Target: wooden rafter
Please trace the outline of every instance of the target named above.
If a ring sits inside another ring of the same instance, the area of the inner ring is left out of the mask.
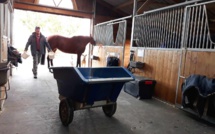
[[[65,9],[53,7],[41,5],[37,5],[28,3],[20,2],[15,1],[14,4],[14,8],[17,9],[27,10],[39,12],[48,13],[62,15],[71,16],[85,18],[90,18],[91,20],[93,13],[94,12],[86,12],[74,10]]]
[[[38,4],[39,2],[39,0],[33,0],[34,5],[35,4]]]
[[[73,8],[74,10],[78,10],[77,4],[76,0],[71,0],[72,4],[73,4]]]

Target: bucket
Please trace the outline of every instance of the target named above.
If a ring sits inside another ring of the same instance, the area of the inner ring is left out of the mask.
[[[24,53],[21,55],[23,59],[26,59],[30,56],[25,50]]]
[[[50,59],[54,59],[54,57],[55,53],[53,52],[49,52],[48,55]]]

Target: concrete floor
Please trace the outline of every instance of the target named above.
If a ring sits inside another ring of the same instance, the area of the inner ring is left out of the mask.
[[[48,72],[46,66],[39,66],[39,72],[38,79],[34,79],[31,70],[31,59],[23,61],[23,64],[19,64],[19,67],[13,71],[13,75],[11,79],[11,89],[8,93],[8,98],[4,105],[4,109],[0,116],[0,134],[215,134],[215,127],[202,121],[197,119],[189,114],[186,113],[169,105],[163,103],[154,99],[148,100],[139,100],[127,94],[123,91],[121,92],[117,102],[117,110],[113,117],[109,118],[105,116],[101,108],[94,108],[90,110],[83,110],[75,111],[73,122],[67,127],[63,126],[59,118],[58,108],[59,102],[56,82],[52,74]]]

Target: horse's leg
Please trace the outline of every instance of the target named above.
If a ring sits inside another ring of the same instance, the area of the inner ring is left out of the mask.
[[[50,59],[51,66],[53,66],[53,59]],[[57,50],[58,49],[53,49],[54,54]]]
[[[50,66],[50,60],[48,56],[47,57],[48,69]]]
[[[53,65],[53,59],[50,59],[51,65],[52,67]]]
[[[81,63],[80,65],[81,59],[80,61],[81,54],[77,54],[77,62],[76,67],[79,67],[77,66],[81,67]]]
[[[49,69],[50,65],[50,62],[51,58],[50,60],[48,56],[47,55],[47,60],[49,72],[53,73],[52,72],[50,68]]]
[[[51,63],[51,66],[53,66],[53,59],[50,59],[49,56],[47,56],[48,66],[49,69]],[[53,49],[54,54],[55,53],[57,49]],[[53,70],[52,72],[50,68],[49,70],[52,74],[53,72]]]

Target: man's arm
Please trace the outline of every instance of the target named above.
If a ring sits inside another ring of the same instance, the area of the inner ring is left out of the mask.
[[[47,40],[47,38],[45,38],[45,44],[48,49],[49,52],[52,51],[52,50]]]
[[[28,51],[28,48],[31,43],[32,43],[32,41],[31,37],[32,39],[31,35],[28,39],[28,40],[25,47],[24,51]]]

